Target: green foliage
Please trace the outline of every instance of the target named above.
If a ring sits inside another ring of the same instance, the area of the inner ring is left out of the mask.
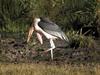
[[[13,19],[11,20],[18,18],[19,18],[30,11],[30,0],[0,0],[0,5],[1,9],[0,10],[2,15],[6,16],[8,18]]]
[[[0,24],[0,26],[6,27],[4,26],[8,25],[4,23],[8,20],[5,19],[8,18],[11,20],[16,21],[14,20],[19,20],[21,18],[26,21],[25,18],[28,17],[37,17],[39,16],[48,17],[50,18],[63,28],[63,30],[72,29],[73,29],[73,27],[76,29],[75,27],[79,26],[79,28],[80,28],[85,25],[91,24],[92,20],[93,22],[95,18],[95,12],[97,3],[96,0],[0,0],[0,18],[3,25]],[[32,23],[30,21],[28,22]],[[31,18],[29,18],[30,19],[31,21]]]
[[[17,32],[19,29],[19,32],[22,31],[24,32],[26,30],[24,30],[26,26],[24,24],[26,20],[24,18],[25,21],[21,23],[20,21],[20,23],[16,23],[16,20],[20,20],[18,19],[22,18],[22,16],[27,14],[30,10],[30,6],[29,8],[30,3],[29,2],[31,1],[25,0],[0,0],[0,23],[1,21],[0,26],[0,30],[2,31],[13,32]]]
[[[94,48],[95,44],[95,43],[92,37],[90,36],[85,36],[82,34],[80,33],[79,35],[79,32],[74,31],[70,31],[66,33],[69,38],[70,38],[70,41],[71,45],[70,43],[71,47],[78,48],[78,47],[83,48]]]
[[[38,5],[37,10],[33,10],[38,12],[37,15],[42,16],[46,16],[50,18],[63,28],[64,30],[73,28],[74,26],[74,28],[78,26],[81,28],[82,26],[90,24],[93,20],[94,22],[95,16],[95,11],[97,3],[95,0],[52,0],[54,1],[50,0],[41,0],[39,6]]]
[[[5,23],[6,25],[6,29],[4,28],[3,27],[1,31],[0,29],[1,33],[2,31],[7,32],[12,32],[10,33],[15,32],[19,32],[24,33],[27,29],[27,25],[23,23],[19,22],[17,22],[13,21],[8,18],[6,18],[6,22]]]

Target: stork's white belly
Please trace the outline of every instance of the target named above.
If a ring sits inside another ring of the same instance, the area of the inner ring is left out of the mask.
[[[50,34],[49,34],[42,29],[37,25],[35,25],[35,31],[36,31],[43,34],[47,39],[57,39],[57,37]]]

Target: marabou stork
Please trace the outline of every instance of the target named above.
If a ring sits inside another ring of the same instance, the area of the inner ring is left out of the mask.
[[[54,40],[59,38],[68,42],[69,42],[68,38],[66,36],[63,31],[62,31],[58,25],[51,21],[47,18],[43,18],[42,17],[38,18],[35,18],[33,23],[32,24],[32,25],[29,30],[27,41],[28,43],[30,39],[30,38],[32,35],[33,31],[35,31],[37,36],[40,43],[43,44],[43,41],[42,36],[44,36],[49,40],[50,44],[50,47],[52,48],[47,49],[46,52],[49,51],[51,51],[51,58],[53,61],[53,49],[55,49],[55,47]]]

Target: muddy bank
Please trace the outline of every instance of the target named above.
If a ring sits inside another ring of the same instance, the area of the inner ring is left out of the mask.
[[[40,45],[38,41],[37,40],[37,39],[30,40],[33,41],[27,44],[25,41],[27,40],[24,38],[1,38],[0,41],[0,62],[14,62],[12,63],[27,62],[29,63],[34,62],[45,62],[43,61],[49,62],[51,61],[50,56],[50,52],[44,53],[44,49],[45,51],[49,46],[48,40],[45,40],[44,45]],[[54,51],[54,61],[57,62],[74,63],[87,63],[87,62],[91,63],[93,62],[100,63],[100,47],[99,45],[95,45],[98,47],[92,48],[80,48],[76,49],[68,48],[56,48]],[[60,40],[59,42],[58,40],[55,42],[57,46],[66,46],[66,43]],[[99,39],[98,41],[100,41]]]

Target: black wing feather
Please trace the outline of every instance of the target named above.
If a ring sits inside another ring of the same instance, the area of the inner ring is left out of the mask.
[[[61,32],[61,30],[56,24],[45,22],[40,22],[38,23],[39,27],[40,27],[44,30],[48,30],[57,32]]]
[[[38,24],[39,28],[40,27],[46,32],[50,34],[58,37],[62,39],[64,39],[68,41],[68,39],[61,29],[60,28],[60,27],[48,19],[42,19]]]

